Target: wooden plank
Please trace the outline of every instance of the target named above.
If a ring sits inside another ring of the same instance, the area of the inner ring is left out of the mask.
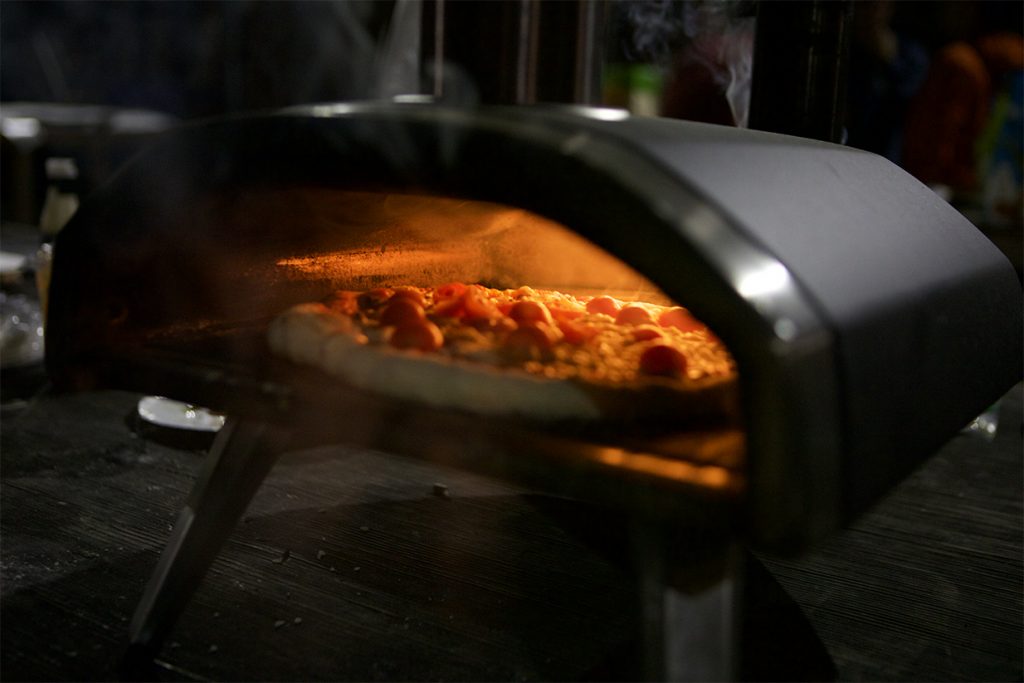
[[[990,442],[975,436],[960,435],[851,527],[798,561],[766,560],[766,564],[799,603],[849,678],[868,680],[1020,680],[1022,676],[1022,584],[1022,520],[1021,395],[1019,386],[1002,401],[998,437]]]
[[[253,680],[437,679],[464,680],[582,679],[616,675],[623,654],[632,652],[634,592],[620,516],[433,464],[352,448],[324,447],[287,454],[274,469],[183,616],[162,656],[173,668],[163,677]],[[1003,403],[1002,429],[994,442],[958,437],[859,522],[799,560],[763,559],[812,622],[844,680],[1020,680],[1021,674],[1022,573],[1020,388]],[[25,409],[4,411],[0,458],[0,533],[4,543],[0,571],[0,673],[5,680],[108,680],[115,677],[128,620],[199,467],[202,455],[134,436],[129,425],[137,396],[117,392],[41,398]]]
[[[620,570],[557,526],[520,491],[489,480],[373,452],[326,448],[290,454],[270,476],[243,522],[186,612],[164,657],[179,668],[215,678],[310,679],[420,677],[478,679],[579,678],[628,635],[631,589]],[[87,677],[93,666],[102,679],[113,671],[109,643],[94,653],[72,636],[41,649],[33,641],[43,635],[35,616],[52,625],[67,623],[69,611],[120,636],[199,463],[199,456],[125,439],[123,414],[131,408],[133,396],[101,396],[60,398],[77,416],[58,433],[46,428],[55,407],[39,404],[9,431],[17,453],[33,452],[32,465],[4,468],[4,539],[23,558],[4,568],[4,674],[13,678],[62,679]],[[107,403],[108,414],[100,420],[94,402]],[[434,495],[437,482],[446,485],[449,497]],[[68,548],[83,559],[69,567]]]

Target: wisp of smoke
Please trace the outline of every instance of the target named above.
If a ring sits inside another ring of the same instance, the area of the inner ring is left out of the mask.
[[[649,61],[666,72],[671,66],[674,54],[681,49],[685,51],[685,59],[696,61],[710,72],[727,99],[736,125],[744,128],[747,124],[753,57],[753,40],[755,20],[744,3],[733,0],[619,0],[619,8],[629,25],[632,41],[623,47],[627,58]]]
[[[630,60],[652,62],[661,67],[666,67],[670,61],[673,49],[684,31],[684,21],[680,11],[683,5],[675,0],[618,0],[618,7],[628,26],[630,39],[622,45],[624,56]]]

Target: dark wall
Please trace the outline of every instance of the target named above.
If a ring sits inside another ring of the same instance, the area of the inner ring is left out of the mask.
[[[0,100],[9,101],[84,103],[153,109],[184,117],[204,116],[233,111],[279,107],[304,102],[366,97],[377,43],[387,24],[394,3],[354,0],[342,2],[182,1],[37,1],[5,0],[0,7]]]

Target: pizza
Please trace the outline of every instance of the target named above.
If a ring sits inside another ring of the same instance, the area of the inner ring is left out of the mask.
[[[721,341],[684,308],[615,298],[607,295],[585,296],[532,288],[496,289],[476,284],[450,283],[435,287],[401,287],[335,291],[321,301],[297,304],[273,319],[267,337],[272,352],[296,363],[312,366],[356,388],[437,407],[545,421],[728,418],[736,414],[736,365]]]

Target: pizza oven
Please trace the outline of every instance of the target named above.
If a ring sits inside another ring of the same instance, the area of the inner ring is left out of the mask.
[[[221,411],[229,416],[133,626],[137,642],[157,641],[170,625],[153,622],[153,612],[171,613],[167,595],[196,586],[205,561],[183,559],[182,544],[210,559],[280,451],[312,443],[349,442],[471,469],[608,506],[664,527],[700,525],[761,549],[797,552],[856,516],[1021,377],[1021,293],[1011,265],[972,225],[928,189],[881,157],[840,146],[787,136],[687,122],[631,117],[618,110],[565,106],[449,108],[425,102],[320,105],[185,126],[167,135],[89,199],[57,240],[47,328],[47,367],[57,386],[67,389],[113,387],[166,396]],[[741,384],[737,418],[671,421],[635,415],[628,422],[542,424],[428,408],[357,390],[314,370],[299,368],[268,353],[265,340],[268,321],[293,303],[320,299],[332,290],[402,285],[432,286],[451,281],[544,288],[679,303],[708,325],[735,357]],[[203,524],[221,529],[189,540]]]

